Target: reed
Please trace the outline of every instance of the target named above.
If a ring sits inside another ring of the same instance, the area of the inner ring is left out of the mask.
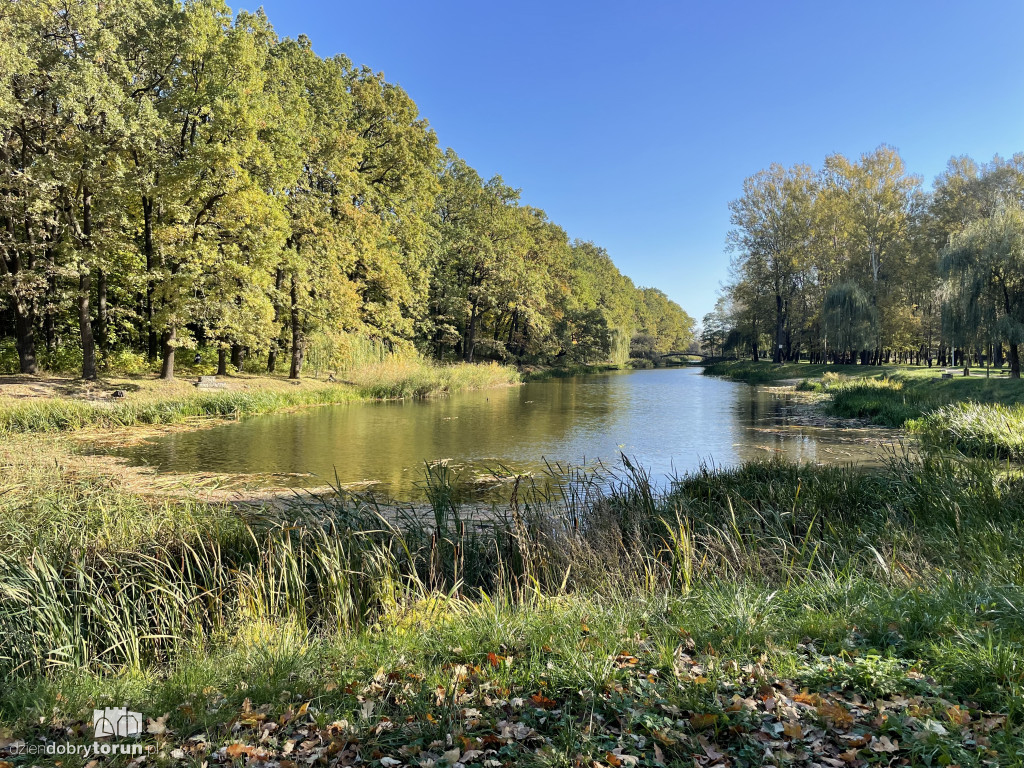
[[[513,385],[520,380],[515,369],[494,364],[441,366],[419,358],[389,358],[382,362],[366,365],[348,373],[346,383],[331,384],[320,382],[310,387],[260,388],[168,395],[150,392],[121,401],[90,401],[65,397],[27,400],[0,399],[0,434],[66,432],[90,427],[114,428],[138,425],[168,425],[204,417],[237,418],[308,406],[335,404],[370,399],[396,399],[436,396],[460,391]]]
[[[23,525],[0,561],[0,662],[6,675],[37,675],[68,664],[90,668],[142,667],[159,663],[253,622],[286,622],[311,635],[369,627],[400,607],[436,593],[474,598],[499,595],[516,603],[530,595],[691,593],[723,580],[789,585],[842,578],[844,574],[899,581],[929,580],[949,571],[994,577],[1017,567],[1014,541],[1023,533],[1024,490],[986,463],[895,457],[883,473],[866,473],[852,468],[751,464],[735,470],[701,470],[659,490],[646,472],[624,459],[621,468],[596,473],[555,467],[545,483],[518,479],[507,507],[481,509],[444,468],[431,468],[424,479],[430,508],[382,505],[372,498],[340,494],[302,498],[285,514],[211,508],[204,519],[196,509],[187,510],[194,523],[170,530],[138,523],[136,535],[119,539],[105,535],[105,525],[121,525],[119,513],[82,527],[76,513],[54,518],[44,542]],[[98,503],[83,491],[75,504],[54,500],[71,511]],[[137,506],[136,517],[160,519],[166,510]],[[18,506],[7,506],[4,517],[17,519]],[[51,545],[61,539],[75,543],[70,548]]]
[[[168,712],[175,738],[237,739],[238,712],[284,713],[311,702],[318,724],[348,721],[370,749],[399,750],[409,743],[408,731],[381,730],[380,722],[416,723],[416,737],[431,744],[466,723],[460,708],[437,696],[462,679],[525,698],[538,692],[583,711],[533,726],[554,740],[573,740],[594,706],[606,721],[628,712],[657,717],[662,705],[724,717],[731,694],[746,684],[742,669],[759,666],[798,689],[851,691],[868,700],[928,692],[944,701],[1003,713],[1007,727],[990,735],[990,756],[1000,764],[1012,764],[1024,716],[1024,629],[1018,608],[1024,601],[1024,483],[992,461],[897,455],[880,471],[768,462],[727,469],[704,468],[661,485],[633,461],[594,470],[550,465],[547,478],[509,478],[507,503],[483,507],[446,465],[425,468],[426,505],[394,505],[343,493],[301,496],[284,512],[135,498],[99,477],[48,468],[43,453],[24,460],[36,469],[2,474],[0,520],[9,537],[0,559],[0,720],[18,732],[60,734],[95,706],[129,705],[146,712]],[[699,681],[679,679],[679,649],[692,654],[703,670]],[[923,762],[930,745],[899,732],[914,760]],[[639,657],[642,689],[632,693],[637,671],[624,653]],[[34,529],[49,518],[45,536]]]
[[[1018,462],[1024,460],[1024,405],[981,404],[969,402],[941,406],[923,417],[909,423],[911,430],[920,435],[924,443],[929,447],[940,450],[953,449],[968,455],[1010,460]]]

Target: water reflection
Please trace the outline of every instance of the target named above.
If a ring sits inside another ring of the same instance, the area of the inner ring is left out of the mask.
[[[701,376],[698,369],[664,369],[562,379],[429,401],[341,405],[253,418],[200,431],[169,434],[123,451],[133,462],[150,464],[162,471],[275,474],[301,485],[320,485],[337,480],[344,484],[369,482],[400,498],[415,496],[425,461],[449,461],[469,476],[481,475],[500,463],[517,471],[543,472],[545,459],[578,465],[597,460],[614,463],[620,452],[635,458],[661,478],[698,467],[702,461],[724,466],[777,454],[798,461],[841,462],[878,460],[880,431],[827,429],[817,425],[787,396],[772,388],[757,387]]]

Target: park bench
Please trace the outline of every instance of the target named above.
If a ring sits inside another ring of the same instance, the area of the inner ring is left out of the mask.
[[[216,376],[200,376],[195,385],[198,389],[222,389],[226,387],[226,384],[218,381]]]

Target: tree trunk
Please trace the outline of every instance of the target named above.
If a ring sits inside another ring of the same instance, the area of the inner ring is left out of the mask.
[[[174,368],[175,350],[176,330],[172,327],[164,332],[161,343],[162,364],[160,378],[164,380],[170,381],[174,379]]]
[[[278,330],[278,337],[271,340],[267,364],[267,372],[271,374],[275,373],[277,361],[279,341],[280,341],[281,304],[279,296],[283,286],[284,272],[279,267],[276,271],[275,280],[274,321],[274,325]]]
[[[1007,346],[1007,355],[1010,366],[1010,377],[1016,379],[1021,379],[1020,361],[1019,344],[1012,343]]]
[[[97,377],[95,351],[95,345],[90,314],[91,274],[86,270],[80,274],[78,303],[79,313],[79,322],[83,357],[82,378],[88,380],[95,380]]]
[[[34,322],[31,307],[19,297],[14,300],[15,317],[16,345],[19,358],[19,369],[21,373],[35,375],[38,371],[34,333]]]
[[[465,362],[472,364],[476,340],[476,329],[478,317],[477,308],[477,303],[475,300],[471,307],[471,314],[467,327],[463,358]]]
[[[782,362],[784,343],[785,345],[785,319],[782,296],[776,293],[776,327],[775,342],[773,352],[773,362],[778,364]]]
[[[81,267],[80,271],[78,304],[79,308],[79,321],[81,341],[83,355],[82,378],[88,380],[97,379],[95,347],[90,309],[91,289],[91,267],[87,264]],[[91,193],[88,187],[84,187],[82,195],[83,209],[83,225],[82,232],[85,241],[86,253],[91,255],[92,247],[91,237],[92,227],[91,204]]]
[[[153,297],[155,286],[152,274],[155,264],[155,252],[153,226],[153,202],[151,198],[143,196],[142,201],[144,224],[144,252],[146,264],[147,280],[145,308],[147,339],[147,356],[150,361],[156,360],[158,343],[156,331],[153,325]]]
[[[244,348],[238,344],[233,344],[231,348],[231,362],[236,371],[241,371],[244,363]]]
[[[43,330],[45,347],[48,355],[52,355],[56,343],[55,321],[56,313],[53,298],[57,296],[58,289],[56,275],[55,260],[53,249],[48,247],[46,251],[47,275],[47,289],[50,298],[46,301],[44,307]]]
[[[224,376],[227,374],[227,350],[223,347],[218,348],[218,358],[217,375]]]
[[[108,309],[108,300],[107,277],[105,271],[100,268],[97,275],[97,305],[96,336],[101,355],[104,355],[109,346]]]
[[[300,312],[298,304],[298,290],[294,274],[290,282],[290,316],[292,337],[291,344],[291,364],[289,374],[289,379],[298,380],[301,376],[304,353],[304,339],[300,321]]]

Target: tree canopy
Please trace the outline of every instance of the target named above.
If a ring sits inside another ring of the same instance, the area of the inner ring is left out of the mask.
[[[286,354],[290,376],[299,377],[309,354],[343,365],[346,350],[368,342],[384,352],[418,350],[442,360],[625,362],[636,339],[653,338],[656,351],[686,348],[693,338],[693,321],[660,291],[635,287],[596,245],[574,241],[500,177],[484,179],[451,149],[446,152],[406,91],[343,57],[320,58],[305,37],[280,40],[263,12],[234,14],[221,0],[136,0],[94,4],[39,0],[5,4],[0,21],[0,366],[6,349],[16,352],[16,369],[29,373],[73,360],[87,379],[125,359],[145,359],[173,378],[177,349],[216,349],[220,371],[230,362],[276,370]]]
[[[733,227],[727,242],[733,254],[733,274],[714,311],[704,318],[701,339],[705,349],[718,354],[748,354],[758,360],[768,347],[775,362],[806,357],[818,362],[877,364],[890,361],[950,364],[986,360],[1000,364],[1007,359],[1013,376],[1019,375],[1019,345],[1024,342],[1021,287],[1024,280],[1020,233],[1024,200],[1024,154],[981,165],[967,157],[954,157],[927,193],[893,147],[883,145],[853,161],[841,155],[828,156],[819,170],[801,165],[786,169],[776,164],[746,180],[741,196],[730,205]]]

